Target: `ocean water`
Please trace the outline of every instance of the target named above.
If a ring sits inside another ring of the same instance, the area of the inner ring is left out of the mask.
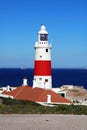
[[[87,89],[87,69],[52,69],[52,85],[54,88],[59,87],[63,85],[71,85],[82,86]],[[22,85],[23,79],[25,76],[28,80],[28,85],[32,86],[33,82],[32,83],[33,79],[33,75],[34,73],[33,69],[19,69],[15,68],[17,69],[0,69],[0,87],[4,87],[8,85],[13,86],[18,86]]]

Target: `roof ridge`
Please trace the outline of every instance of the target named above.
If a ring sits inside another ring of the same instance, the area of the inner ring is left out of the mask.
[[[18,96],[24,88],[26,86],[22,86],[24,87],[21,87],[20,91],[18,91],[18,94],[17,92],[15,96],[14,97],[14,98]]]

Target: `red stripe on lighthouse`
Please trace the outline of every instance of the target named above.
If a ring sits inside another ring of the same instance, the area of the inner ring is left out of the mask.
[[[35,61],[34,74],[34,75],[39,76],[51,76],[52,75],[51,68],[51,61],[42,61],[36,60],[38,61]]]

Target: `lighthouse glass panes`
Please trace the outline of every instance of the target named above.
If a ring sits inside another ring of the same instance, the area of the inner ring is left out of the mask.
[[[48,39],[48,35],[46,34],[40,34],[40,40],[43,41],[47,41]]]
[[[48,42],[48,33],[45,26],[43,25],[42,25],[39,32],[38,33],[38,40],[35,44],[35,54],[34,69],[34,77],[33,84],[33,88],[37,87],[45,89],[51,89],[52,87],[52,77],[51,62],[51,46]]]

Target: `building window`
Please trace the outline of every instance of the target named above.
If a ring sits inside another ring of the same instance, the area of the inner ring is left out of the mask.
[[[39,80],[42,80],[42,78],[39,78]]]
[[[48,49],[46,49],[46,52],[48,52]]]
[[[41,54],[40,57],[41,58],[42,58]]]
[[[48,79],[45,79],[45,82],[48,82]]]

